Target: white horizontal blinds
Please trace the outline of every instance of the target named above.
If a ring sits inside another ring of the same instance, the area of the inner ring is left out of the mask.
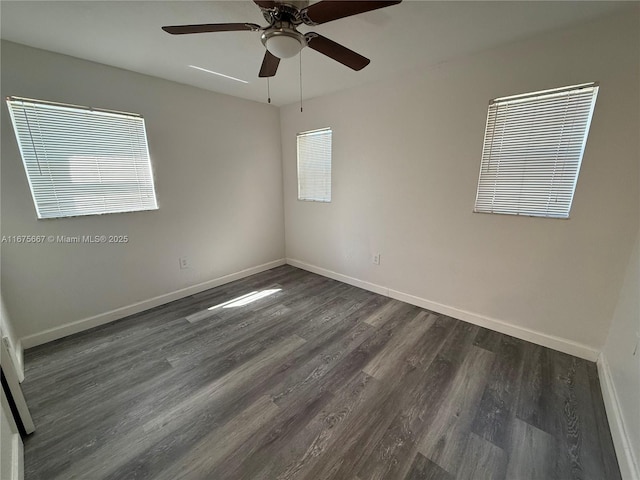
[[[331,202],[331,164],[332,130],[328,128],[297,134],[298,181],[298,199],[325,202]]]
[[[39,218],[52,218],[157,209],[152,173],[146,137],[144,119],[137,115],[92,110],[87,108],[68,106],[17,98],[8,98],[7,102]]]
[[[580,86],[494,100],[489,106],[475,209],[476,212],[568,218],[598,90],[594,83]]]

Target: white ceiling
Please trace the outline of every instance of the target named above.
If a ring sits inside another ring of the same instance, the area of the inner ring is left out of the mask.
[[[248,22],[266,25],[258,7],[249,0],[227,1],[2,1],[0,5],[1,25],[0,36],[4,39],[251,100],[266,102],[266,80],[257,77],[264,53],[259,32],[228,32],[173,36],[162,31],[160,26],[199,23]],[[370,58],[371,64],[358,73],[308,48],[303,50],[302,59],[304,98],[310,98],[390,77],[425,65],[437,63],[528,37],[543,32],[584,22],[622,7],[626,2],[606,1],[515,2],[453,1],[438,2],[406,0],[398,5],[314,27],[300,26],[300,32],[316,31]],[[281,61],[277,76],[271,80],[271,97],[274,104],[283,105],[299,101],[299,68],[298,57]],[[195,65],[248,81],[244,84],[189,68]]]

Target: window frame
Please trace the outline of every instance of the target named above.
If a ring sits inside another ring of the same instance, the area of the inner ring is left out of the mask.
[[[158,206],[153,168],[149,151],[145,122],[143,116],[138,114],[14,96],[8,96],[6,101],[19,150],[38,220],[157,210]]]
[[[473,212],[480,213],[564,219],[569,218],[599,90],[599,82],[581,84],[497,98],[490,101],[487,116],[481,161]],[[499,151],[494,155],[494,142],[499,145]],[[558,113],[564,108],[564,117]],[[548,154],[555,149],[555,156]],[[493,181],[493,188],[486,186]],[[509,111],[510,106],[515,113]]]
[[[325,128],[315,129],[297,133],[296,137],[297,165],[297,197],[298,201],[325,203],[332,203],[332,177],[333,143],[333,131],[331,127],[323,127]],[[326,197],[322,198],[309,194],[303,198],[304,193],[303,190],[307,190],[309,188],[303,188],[301,181],[301,153],[300,139],[303,138],[324,134],[328,134],[328,148],[329,153],[328,164],[328,168],[325,166],[320,168],[328,169],[328,183],[325,177],[325,180],[328,184],[328,192],[324,191]]]

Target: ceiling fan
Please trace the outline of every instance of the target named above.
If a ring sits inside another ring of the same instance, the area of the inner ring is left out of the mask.
[[[264,27],[251,23],[197,24],[191,25],[163,26],[163,30],[174,35],[198,33],[232,31],[263,31],[261,38],[266,50],[258,77],[271,77],[275,76],[280,60],[294,56],[306,46],[333,59],[354,70],[360,70],[370,63],[369,59],[315,32],[301,33],[295,28],[301,24],[312,26],[386,7],[400,3],[403,0],[373,1],[324,0],[310,5],[308,1],[285,0],[281,1],[263,0],[255,0],[269,26]]]

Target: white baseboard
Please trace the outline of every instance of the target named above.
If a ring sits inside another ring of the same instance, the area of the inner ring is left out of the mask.
[[[253,267],[162,295],[90,317],[82,319],[27,336],[21,338],[22,348],[26,349],[58,339],[138,313],[160,305],[222,285],[285,264],[285,259],[279,259],[274,261]]]
[[[602,393],[611,433],[623,480],[640,480],[640,466],[632,448],[630,443],[619,400],[609,365],[603,353],[598,358],[597,364]]]
[[[389,290],[390,297],[439,313],[527,341],[591,361],[596,361],[599,354],[598,350],[590,346],[516,325],[511,323],[435,302],[393,290]]]
[[[389,296],[389,289],[369,282],[367,282],[351,277],[329,270],[297,260],[289,258],[287,258],[286,263],[292,266],[336,280],[351,285],[385,296]]]
[[[507,322],[432,301],[351,277],[329,270],[294,259],[287,258],[286,263],[293,266],[355,286],[411,304],[499,332],[584,359],[591,361],[596,361],[600,352],[594,347],[519,326]]]

